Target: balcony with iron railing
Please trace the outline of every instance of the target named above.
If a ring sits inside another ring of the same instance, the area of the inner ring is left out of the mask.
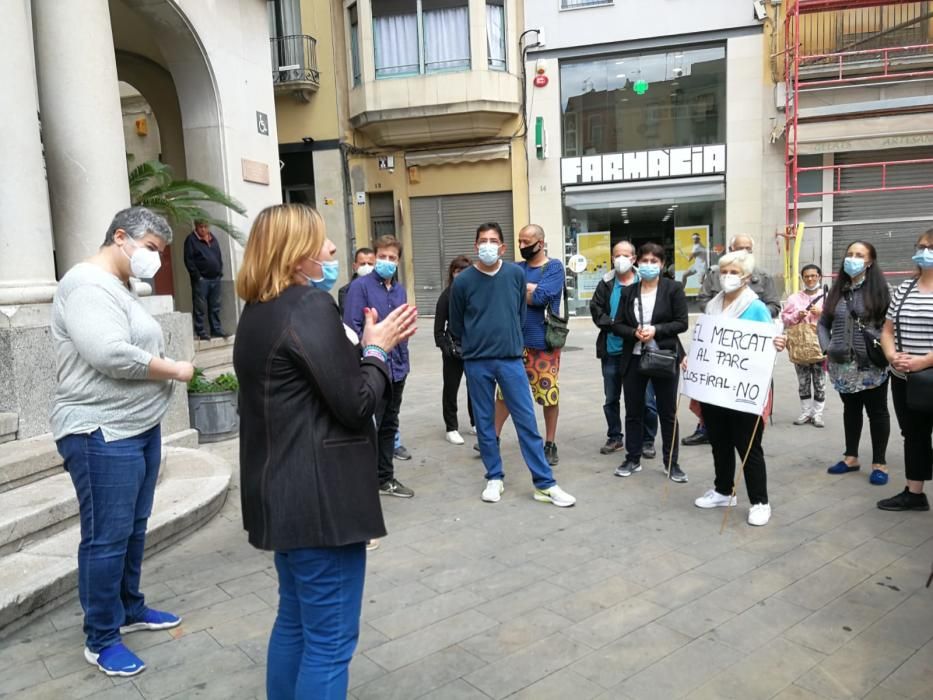
[[[318,68],[316,52],[316,39],[307,35],[291,35],[270,38],[273,72],[272,73],[273,82],[276,93],[289,93],[301,101],[308,101],[311,94],[317,91],[320,85],[320,73]]]

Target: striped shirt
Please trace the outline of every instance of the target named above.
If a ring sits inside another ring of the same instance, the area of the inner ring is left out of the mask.
[[[925,355],[933,350],[933,293],[923,293],[916,284],[904,300],[905,293],[915,280],[907,280],[894,290],[891,303],[887,312],[887,317],[894,325],[896,350],[915,355]],[[896,320],[900,309],[900,322]]]

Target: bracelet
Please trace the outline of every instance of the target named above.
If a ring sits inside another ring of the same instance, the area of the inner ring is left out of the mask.
[[[374,344],[369,344],[363,350],[363,357],[376,357],[382,360],[383,363],[387,363],[388,359],[388,354],[384,349]]]

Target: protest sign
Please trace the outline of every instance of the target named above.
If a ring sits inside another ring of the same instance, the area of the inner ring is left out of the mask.
[[[747,413],[761,415],[767,400],[776,352],[773,342],[777,330],[774,324],[734,319],[719,315],[703,315],[697,320],[687,358],[687,369],[683,374],[683,394],[699,401]]]

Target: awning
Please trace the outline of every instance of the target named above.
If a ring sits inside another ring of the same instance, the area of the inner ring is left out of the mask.
[[[508,144],[495,144],[491,145],[474,146],[434,151],[424,151],[405,154],[405,158],[407,166],[427,166],[447,164],[476,162],[503,159],[509,159],[510,151]]]
[[[623,205],[628,207],[725,199],[725,178],[721,175],[642,181],[566,187],[564,193],[565,206],[579,210],[591,210]]]

